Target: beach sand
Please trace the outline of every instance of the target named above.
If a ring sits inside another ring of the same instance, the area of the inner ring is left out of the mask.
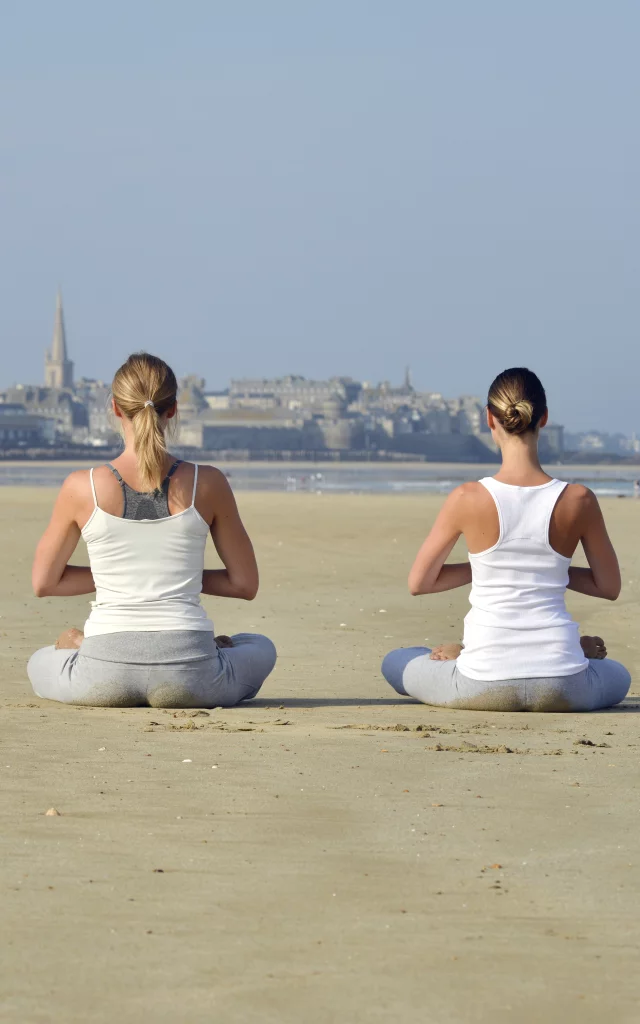
[[[258,552],[263,586],[255,603],[207,601],[219,632],[265,631],[279,647],[279,663],[258,700],[238,709],[203,712],[71,708],[34,699],[24,671],[28,654],[86,616],[87,599],[35,600],[29,586],[31,554],[48,515],[54,493],[43,488],[0,491],[2,534],[0,763],[2,932],[1,1019],[7,1024],[98,1022],[372,1022],[634,1022],[640,1019],[638,873],[640,697],[630,696],[621,709],[588,715],[524,715],[437,710],[397,697],[378,674],[381,657],[394,646],[458,640],[467,603],[466,590],[416,600],[406,593],[406,571],[441,502],[441,498],[241,494],[240,505]],[[568,597],[584,632],[603,634],[611,656],[628,663],[640,695],[640,502],[611,500],[603,506],[622,565],[626,587],[616,605]]]

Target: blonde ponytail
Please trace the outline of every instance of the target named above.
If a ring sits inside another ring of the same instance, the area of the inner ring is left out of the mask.
[[[138,470],[142,485],[145,490],[152,490],[159,487],[162,481],[167,450],[164,433],[161,428],[159,417],[153,405],[147,405],[135,415],[132,420],[134,443],[134,449],[136,453]]]
[[[162,360],[146,353],[135,353],[117,371],[112,384],[112,396],[121,413],[132,422],[134,445],[139,475],[144,488],[150,490],[160,487],[163,478],[167,451],[165,433],[160,417],[176,404],[177,382],[172,369]]]

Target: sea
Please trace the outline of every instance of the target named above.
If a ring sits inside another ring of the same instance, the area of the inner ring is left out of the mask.
[[[295,492],[365,494],[446,494],[463,482],[494,474],[497,470],[496,464],[435,464],[343,463],[333,464],[311,463],[240,463],[217,463],[227,476],[234,490],[243,491]],[[632,497],[640,492],[640,466],[549,466],[545,469],[552,476],[586,485],[601,497]],[[59,487],[68,473],[76,469],[89,468],[90,463],[0,462],[0,486]]]

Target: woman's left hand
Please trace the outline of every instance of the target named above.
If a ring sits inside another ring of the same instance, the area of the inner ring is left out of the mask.
[[[465,645],[454,643],[440,645],[434,648],[430,655],[430,660],[443,661],[456,660],[459,656],[464,646]]]

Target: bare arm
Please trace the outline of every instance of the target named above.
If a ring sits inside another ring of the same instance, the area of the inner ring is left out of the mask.
[[[37,597],[74,596],[92,593],[95,588],[90,568],[70,565],[67,561],[73,553],[80,538],[80,528],[77,521],[77,509],[82,487],[82,473],[73,473],[65,480],[55,504],[50,521],[36,549],[32,571],[32,586]]]
[[[215,596],[253,600],[257,593],[259,585],[258,569],[252,544],[241,520],[232,490],[224,475],[216,471],[214,481],[214,493],[215,513],[210,530],[216,550],[225,568],[211,570],[205,569],[203,573],[202,593]]]
[[[618,598],[621,588],[621,578],[618,560],[605,526],[603,515],[596,497],[591,491],[585,490],[581,515],[581,542],[590,568],[570,566],[568,589],[590,596],[613,601]]]
[[[471,567],[469,562],[445,565],[446,560],[462,533],[461,520],[461,505],[464,500],[464,489],[460,487],[453,491],[446,500],[428,536],[420,549],[410,572],[408,582],[410,592],[414,595],[437,593],[461,587],[471,583]]]

